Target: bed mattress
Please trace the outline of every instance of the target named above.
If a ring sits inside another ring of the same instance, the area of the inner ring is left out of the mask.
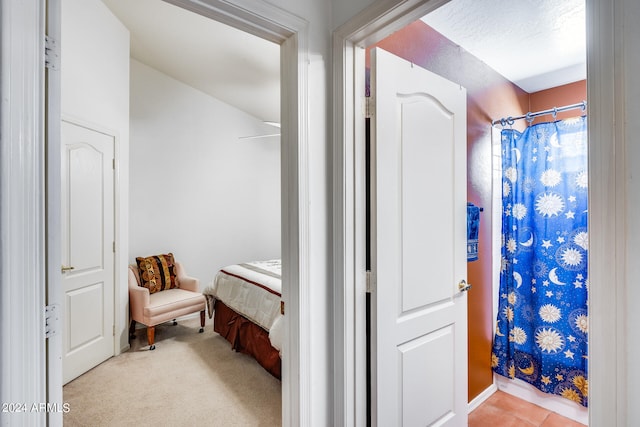
[[[216,300],[222,301],[225,305],[267,331],[273,346],[277,349],[281,350],[281,314],[280,310],[281,298],[281,260],[269,260],[267,261],[256,261],[226,266],[217,273],[212,283],[202,292],[207,298],[210,318],[212,316],[213,304]]]

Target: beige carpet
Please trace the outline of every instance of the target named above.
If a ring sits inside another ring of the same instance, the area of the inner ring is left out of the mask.
[[[64,386],[63,399],[71,408],[64,416],[64,426],[281,426],[281,382],[268,373],[251,358],[231,350],[229,343],[213,331],[209,318],[204,333],[198,334],[199,319],[191,318],[180,322],[177,326],[166,324],[156,327],[156,350],[148,351],[145,329],[138,330],[136,339],[131,341],[131,350],[110,359]]]

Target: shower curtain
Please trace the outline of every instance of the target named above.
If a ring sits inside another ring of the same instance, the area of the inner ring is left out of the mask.
[[[587,117],[571,119],[534,125],[521,132],[511,129],[503,129],[501,134],[502,160],[502,249],[498,311],[492,356],[492,367],[495,372],[506,377],[524,380],[544,392],[559,395],[586,406],[588,397],[587,363],[588,327],[587,295],[588,289],[587,264],[588,242],[587,219]]]

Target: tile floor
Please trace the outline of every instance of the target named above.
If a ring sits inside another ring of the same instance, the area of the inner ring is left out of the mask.
[[[468,421],[469,427],[584,427],[584,425],[543,408],[523,400],[501,391],[497,391],[477,408],[469,414]]]

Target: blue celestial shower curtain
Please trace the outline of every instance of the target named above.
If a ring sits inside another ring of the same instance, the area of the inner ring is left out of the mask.
[[[588,235],[587,226],[587,117],[532,125],[522,132],[511,129],[502,129],[502,249],[498,314],[492,354],[492,367],[495,372],[509,378],[518,378],[531,384],[544,392],[559,395],[586,406],[588,401],[587,352],[588,341],[587,274]]]

